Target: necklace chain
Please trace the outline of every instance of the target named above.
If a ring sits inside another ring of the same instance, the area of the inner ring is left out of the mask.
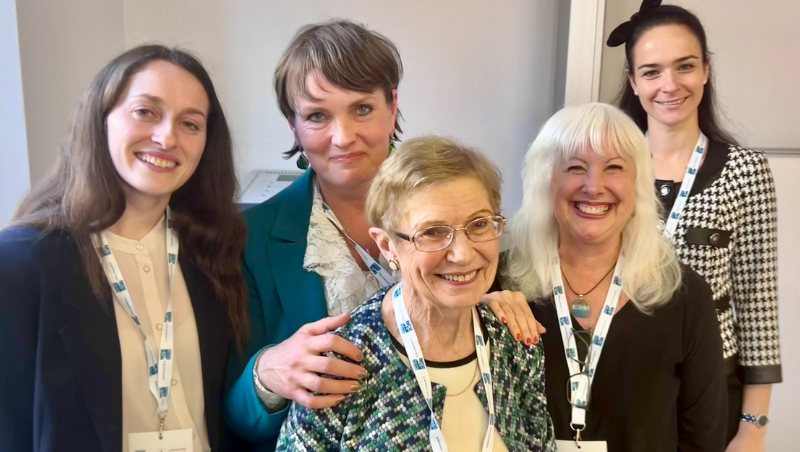
[[[469,389],[473,386],[473,383],[477,374],[478,374],[478,367],[477,359],[474,361],[475,365],[475,369],[468,383],[465,388],[456,393],[445,393],[446,398],[447,397],[454,397],[459,396],[463,394]]]
[[[568,288],[580,298],[584,298],[584,296],[589,294],[599,286],[601,282],[605,280],[608,276],[613,271],[616,266],[616,262],[604,275],[592,288],[582,294],[574,290],[571,285],[562,266],[560,266],[561,271],[563,275]]]
[[[341,224],[337,225],[334,221],[329,218],[329,221],[339,233],[339,234],[353,245],[357,245],[363,248],[372,256],[377,254],[374,249],[376,243],[367,244],[366,246],[362,245],[357,241],[344,229],[344,225]],[[336,215],[332,208],[322,199],[323,210],[326,209],[332,213],[335,218]]]

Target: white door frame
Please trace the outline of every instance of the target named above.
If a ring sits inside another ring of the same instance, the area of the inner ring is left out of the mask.
[[[599,101],[601,60],[602,55],[605,11],[605,0],[572,0],[570,7],[569,36],[564,105],[572,105]]]

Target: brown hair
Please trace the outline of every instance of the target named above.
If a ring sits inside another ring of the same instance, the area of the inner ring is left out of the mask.
[[[116,104],[133,76],[152,61],[166,61],[188,71],[202,84],[209,101],[206,142],[202,157],[192,177],[172,195],[169,204],[173,213],[172,224],[179,238],[182,254],[191,260],[213,284],[215,295],[226,304],[235,337],[240,344],[248,338],[247,303],[247,290],[241,274],[241,261],[245,237],[245,226],[233,202],[238,186],[234,170],[232,141],[225,117],[210,77],[200,62],[187,52],[158,45],[145,45],[128,50],[111,61],[96,75],[75,110],[70,138],[59,150],[56,168],[22,201],[12,224],[39,227],[46,232],[58,229],[68,230],[78,246],[94,294],[100,298],[111,296],[107,280],[91,241],[91,234],[107,229],[121,217],[127,205],[122,183],[110,157],[106,124],[106,117]]]
[[[403,213],[397,210],[405,208],[402,202],[397,201],[406,199],[424,187],[465,177],[473,177],[480,182],[488,194],[492,209],[499,214],[501,199],[501,178],[499,170],[480,152],[450,139],[436,136],[422,136],[407,141],[400,145],[397,151],[384,161],[369,190],[366,203],[368,218],[371,224],[384,229],[393,229],[397,227],[399,219]]]
[[[274,74],[274,87],[280,110],[289,121],[293,121],[296,115],[295,102],[300,98],[311,99],[306,82],[309,74],[316,73],[323,76],[334,85],[346,90],[368,93],[380,87],[388,104],[393,102],[393,91],[398,87],[403,71],[402,62],[396,47],[388,38],[351,21],[339,19],[302,27],[294,37],[280,59]],[[394,132],[391,137],[392,142],[399,141],[398,134],[403,132],[398,121],[402,117],[398,111]],[[285,157],[289,158],[302,150],[296,142],[289,151],[284,152]]]

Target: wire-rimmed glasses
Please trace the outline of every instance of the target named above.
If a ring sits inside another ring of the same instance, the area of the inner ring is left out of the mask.
[[[495,215],[477,218],[469,221],[460,227],[454,227],[447,225],[436,225],[417,230],[410,235],[399,232],[394,232],[396,236],[413,244],[418,251],[431,252],[442,250],[450,246],[457,231],[463,231],[470,240],[477,243],[495,240],[503,234],[506,220],[502,215]]]
[[[588,408],[590,391],[590,386],[591,380],[588,371],[588,364],[590,360],[590,352],[592,332],[588,330],[578,330],[572,329],[569,338],[569,351],[584,351],[584,358],[582,359],[578,356],[570,356],[572,353],[567,354],[569,359],[578,363],[581,370],[578,372],[570,375],[566,385],[567,399],[572,406],[585,409]]]

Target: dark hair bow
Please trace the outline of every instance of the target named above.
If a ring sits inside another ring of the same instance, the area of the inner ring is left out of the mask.
[[[657,8],[661,5],[661,0],[643,0],[638,12],[632,15],[629,21],[624,22],[615,28],[610,34],[606,44],[610,47],[616,47],[627,42],[632,36],[634,25],[641,17],[645,13]]]

